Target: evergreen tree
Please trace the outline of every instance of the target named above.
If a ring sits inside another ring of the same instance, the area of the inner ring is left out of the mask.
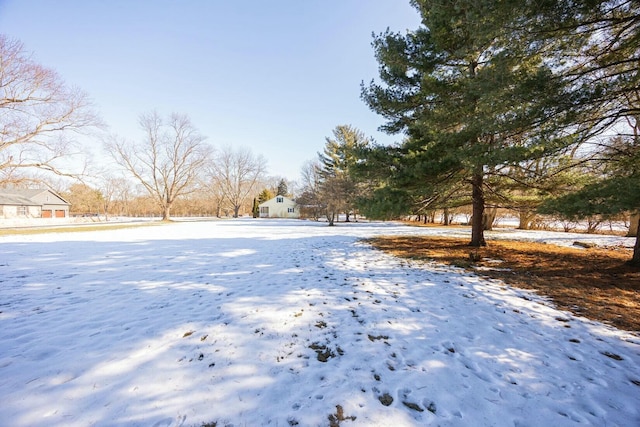
[[[258,198],[258,204],[264,203],[265,202],[271,199],[276,196],[269,190],[270,189],[264,188],[259,194],[257,200]]]
[[[545,56],[547,47],[531,41],[528,32],[526,3],[467,0],[443,1],[414,0],[413,4],[421,14],[423,26],[405,35],[387,32],[375,38],[374,45],[384,86],[372,82],[368,87],[363,85],[362,97],[371,108],[389,120],[383,129],[391,133],[405,132],[408,137],[403,144],[399,160],[407,177],[415,176],[417,185],[424,185],[423,195],[439,198],[457,189],[460,184],[468,185],[473,208],[471,246],[484,246],[484,218],[488,180],[493,176],[505,176],[506,168],[517,168],[522,162],[555,154],[576,140],[567,130],[572,118],[579,113],[580,92],[570,91],[565,79],[556,77],[553,71],[558,65],[553,57]]]
[[[259,203],[257,198],[255,198],[253,199],[252,208],[252,214],[253,218],[257,218],[260,216],[259,213]]]
[[[576,166],[585,163],[586,159],[575,156],[574,152],[563,156],[538,158],[527,162],[522,162],[514,168],[506,168],[502,172],[505,176],[497,175],[490,178],[488,186],[494,195],[493,202],[496,206],[514,211],[519,216],[519,229],[530,229],[538,216],[536,209],[546,200],[553,197],[557,197],[584,185],[593,177],[589,168]]]
[[[358,162],[355,169],[357,178],[360,183],[366,183],[367,188],[358,200],[358,207],[365,216],[372,219],[393,219],[408,215],[424,215],[437,209],[447,209],[454,208],[470,203],[470,196],[464,192],[464,188],[458,183],[446,180],[442,182],[428,179],[423,173],[430,170],[429,166],[425,165],[411,148],[409,143],[405,142],[402,146],[374,146],[362,151],[360,155],[364,161]]]
[[[574,89],[580,90],[584,96],[578,99],[584,108],[589,107],[590,114],[582,114],[576,117],[576,124],[589,128],[592,135],[598,135],[616,125],[623,119],[640,116],[640,105],[638,101],[638,90],[640,85],[640,4],[637,0],[558,0],[537,2],[531,10],[531,25],[536,28],[531,30],[537,38],[545,41],[556,50],[549,53],[562,58],[560,72],[572,82]]]
[[[610,144],[602,154],[601,162],[602,168],[600,178],[596,181],[586,185],[579,190],[548,201],[538,209],[543,213],[553,213],[562,215],[566,218],[578,221],[591,216],[598,215],[609,217],[624,212],[640,212],[640,137],[640,126],[636,125],[636,135],[625,140],[625,138],[619,137],[611,139]],[[632,257],[628,264],[640,266],[640,234],[637,226],[640,224],[636,224],[636,240]],[[634,215],[634,219],[640,223],[640,217]]]
[[[288,196],[288,187],[286,181],[283,179],[281,179],[278,184],[277,190],[277,194],[275,195],[286,196],[284,197]]]
[[[581,116],[575,125],[589,128],[592,135],[596,136],[605,132],[617,134],[614,138],[606,139],[601,143],[602,138],[592,138],[591,145],[592,160],[599,168],[600,178],[567,195],[548,202],[541,208],[541,212],[554,212],[576,219],[583,219],[593,215],[611,216],[621,212],[630,212],[634,220],[639,221],[640,217],[632,214],[640,212],[640,101],[640,3],[636,0],[597,1],[592,0],[562,0],[555,2],[541,2],[535,15],[539,34],[544,37],[564,40],[580,40],[572,44],[579,46],[578,54],[571,55],[562,71],[573,83],[575,88],[591,88],[581,91],[587,95],[580,102],[590,108],[592,113]],[[637,224],[631,224],[636,231],[636,243],[630,264],[640,265],[640,240],[637,235]]]
[[[339,125],[333,131],[333,138],[327,137],[323,153],[319,153],[320,173],[322,181],[321,186],[324,203],[327,209],[327,216],[331,225],[339,213],[344,212],[346,216],[346,221],[350,222],[350,216],[355,208],[359,190],[359,186],[354,176],[354,169],[358,161],[358,153],[370,145],[370,140],[359,130],[349,125]]]

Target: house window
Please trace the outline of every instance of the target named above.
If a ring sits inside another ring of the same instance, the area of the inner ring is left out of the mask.
[[[260,207],[260,213],[263,214],[268,214],[269,212],[269,208],[267,207]]]
[[[27,214],[27,210],[26,206],[18,206],[17,209],[17,215],[20,216],[26,216]]]
[[[284,201],[283,197],[277,197],[276,200],[277,203],[283,203]]]
[[[294,213],[294,208],[288,208],[288,213]]]

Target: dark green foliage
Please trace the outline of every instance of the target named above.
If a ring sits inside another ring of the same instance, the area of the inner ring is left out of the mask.
[[[578,220],[597,215],[607,217],[623,212],[640,212],[640,175],[622,177],[620,176],[604,179],[597,183],[586,186],[580,190],[546,202],[538,210],[543,213],[550,213],[574,220]],[[632,257],[628,264],[640,266],[640,232],[639,230],[636,240]]]
[[[370,219],[379,220],[389,220],[399,218],[410,213],[409,208],[412,204],[411,198],[407,192],[402,190],[389,187],[384,187],[375,190],[370,195],[363,197],[358,200],[358,204],[361,214]]]
[[[255,198],[253,199],[252,208],[252,214],[253,218],[258,218],[259,216],[259,202],[257,198]]]
[[[284,197],[288,196],[288,187],[286,181],[283,179],[281,179],[278,184],[277,190],[277,194],[275,195],[286,196]]]
[[[268,189],[266,188],[259,193],[257,200],[259,204],[263,203],[271,199],[276,196]]]
[[[624,212],[640,210],[640,176],[616,176],[618,177],[607,178],[586,186],[579,190],[554,199],[550,199],[539,207],[540,213],[553,214],[558,214],[568,219],[580,220],[593,215],[612,216]]]
[[[420,151],[408,141],[401,147],[374,146],[361,154],[368,161],[359,163],[356,168],[356,175],[362,180],[367,180],[371,189],[357,202],[360,211],[368,217],[382,219],[396,218],[412,214],[420,215],[432,210],[457,207],[470,203],[470,195],[465,192],[461,181],[450,179],[447,173],[456,175],[457,169],[447,170],[445,162],[431,162],[420,155]]]
[[[482,230],[485,205],[509,207],[521,213],[521,223],[527,224],[538,204],[565,191],[579,190],[593,175],[600,184],[588,186],[574,198],[561,199],[577,213],[615,211],[633,209],[630,196],[635,190],[633,179],[616,172],[606,172],[600,180],[602,165],[618,161],[614,155],[600,160],[595,152],[576,148],[617,125],[624,119],[632,125],[636,145],[638,135],[637,118],[640,114],[640,3],[634,0],[606,1],[580,0],[541,1],[413,0],[413,4],[422,17],[422,26],[415,31],[401,34],[388,31],[375,37],[373,44],[380,67],[380,84],[373,82],[362,86],[362,98],[372,109],[388,120],[382,129],[392,133],[404,133],[406,139],[397,147],[372,150],[364,156],[374,167],[364,168],[364,173],[373,178],[379,190],[367,200],[378,215],[415,212],[430,208],[447,208],[470,198],[473,206],[472,246],[484,244]],[[576,174],[570,168],[576,165],[582,165]],[[546,209],[558,206],[549,201]],[[401,207],[391,203],[391,196]]]
[[[355,177],[355,169],[359,160],[358,154],[369,148],[370,141],[360,130],[348,125],[339,125],[333,131],[333,138],[327,137],[323,152],[318,154],[318,174],[320,178],[319,193],[319,198],[326,212],[325,213],[331,226],[340,213],[345,213],[347,223],[356,206],[356,199],[360,196],[362,187]]]
[[[640,124],[636,121],[634,128],[636,132],[635,136],[611,138],[606,146],[602,147],[597,160],[596,166],[600,168],[600,177],[594,182],[590,183],[575,191],[547,201],[539,208],[539,212],[558,215],[565,218],[577,221],[594,216],[610,217],[623,212],[640,212],[640,140],[637,132],[640,128]],[[640,238],[636,235],[636,242],[633,255],[630,263],[634,265],[640,265]]]
[[[412,200],[420,206],[447,207],[446,196],[460,198],[464,192],[473,204],[472,245],[477,246],[484,244],[482,219],[487,198],[493,196],[496,188],[487,188],[487,180],[493,176],[508,177],[506,170],[516,169],[523,162],[555,154],[574,142],[577,135],[570,136],[566,129],[575,113],[571,108],[580,94],[568,91],[567,81],[552,74],[553,63],[526,41],[519,42],[523,29],[516,24],[525,21],[526,8],[518,2],[470,1],[413,1],[423,19],[423,27],[405,35],[387,32],[376,37],[374,43],[383,85],[371,82],[369,86],[363,86],[362,96],[372,109],[385,117],[388,123],[382,128],[391,133],[404,132],[408,137],[394,154],[397,164],[391,185],[413,194]],[[461,185],[471,186],[470,191],[461,191]]]

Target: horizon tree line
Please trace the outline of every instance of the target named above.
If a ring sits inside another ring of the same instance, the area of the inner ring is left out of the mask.
[[[340,213],[348,220],[358,211],[372,218],[388,219],[410,214],[424,215],[435,210],[450,211],[470,204],[473,208],[470,246],[485,246],[484,230],[489,229],[498,207],[519,212],[521,228],[531,227],[537,215],[552,214],[574,220],[587,219],[591,223],[623,213],[632,214],[636,231],[640,206],[640,122],[640,6],[635,0],[518,2],[411,0],[422,20],[418,29],[404,33],[387,32],[374,36],[373,47],[379,66],[379,80],[361,86],[362,101],[387,121],[381,130],[401,136],[401,141],[390,146],[380,146],[349,125],[336,126],[318,157],[302,169],[303,189],[298,198],[314,217],[324,216],[331,225]],[[76,173],[65,171],[64,164],[79,148],[68,132],[86,132],[102,124],[82,92],[64,85],[55,73],[34,62],[19,42],[0,35],[3,134],[0,140],[0,181],[16,185],[42,179],[20,173],[32,169],[49,176],[89,178],[86,169]],[[219,149],[217,158],[186,115],[173,114],[164,120],[155,112],[142,114],[140,122],[146,138],[135,143],[113,137],[106,143],[110,153],[148,193],[167,220],[175,202],[208,185],[219,206],[226,202],[237,217],[241,204],[250,204],[259,192],[256,174],[264,173],[263,159],[251,155],[249,164],[242,150]],[[640,265],[640,239],[636,239],[632,263]]]

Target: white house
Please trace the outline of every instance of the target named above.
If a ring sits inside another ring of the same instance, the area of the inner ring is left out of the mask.
[[[300,214],[299,207],[296,202],[284,196],[279,195],[258,205],[259,206],[259,214],[260,218],[299,218]]]

